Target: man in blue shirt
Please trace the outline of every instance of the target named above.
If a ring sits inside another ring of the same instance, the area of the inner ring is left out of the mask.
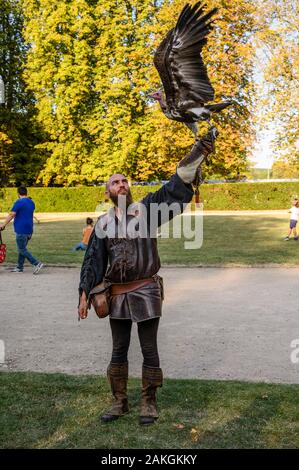
[[[43,264],[36,259],[27,249],[27,245],[32,236],[33,230],[33,214],[35,209],[35,205],[31,198],[27,197],[27,188],[22,186],[18,188],[18,193],[19,199],[14,204],[4,223],[0,226],[0,230],[4,230],[6,226],[14,218],[14,230],[16,234],[16,240],[18,251],[18,262],[16,267],[11,271],[19,273],[23,272],[24,264],[26,258],[34,267],[33,274],[38,274],[43,266]]]

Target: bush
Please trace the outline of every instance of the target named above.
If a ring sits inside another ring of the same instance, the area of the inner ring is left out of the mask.
[[[284,209],[290,206],[292,197],[299,195],[299,183],[295,182],[283,182],[279,183],[238,183],[216,184],[205,184],[200,187],[201,199],[204,203],[204,208],[208,210],[261,210]],[[92,212],[96,210],[97,206],[105,201],[105,186],[97,187],[91,187],[77,186],[79,187],[57,188],[28,188],[28,193],[35,203],[37,212]],[[17,193],[16,188],[2,188],[0,191],[0,212],[6,212],[10,210],[14,202],[17,198]],[[149,192],[155,192],[160,186],[148,186],[132,186],[131,190],[133,195],[134,200],[140,200]]]
[[[280,182],[264,183],[235,183],[219,184],[203,185],[201,188],[201,196],[203,200],[205,209],[216,210],[267,210],[284,209],[290,207],[291,199],[295,196],[299,194],[299,182]]]
[[[105,186],[97,187],[79,186],[81,187],[53,188],[28,188],[28,195],[34,200],[36,207],[36,212],[92,212],[96,210],[97,206],[105,201]],[[17,192],[16,188],[2,188],[0,191],[0,212],[6,212],[10,210],[14,202],[17,198]],[[155,192],[160,186],[137,186],[131,188],[134,200],[140,200],[149,192]]]

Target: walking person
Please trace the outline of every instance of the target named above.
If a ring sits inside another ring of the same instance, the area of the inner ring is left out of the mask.
[[[26,258],[34,267],[33,274],[38,274],[44,265],[29,252],[27,248],[28,243],[32,236],[33,232],[33,221],[35,205],[32,199],[27,196],[27,188],[21,185],[18,189],[18,199],[14,204],[6,219],[2,225],[0,225],[0,230],[4,230],[11,220],[14,220],[14,229],[16,236],[16,241],[18,252],[18,259],[16,267],[11,271],[17,273],[22,273],[24,269],[24,263]]]
[[[157,340],[158,327],[162,311],[163,289],[162,279],[157,274],[160,268],[156,234],[151,227],[152,207],[161,203],[169,207],[177,203],[178,213],[182,212],[193,196],[192,182],[195,178],[197,169],[207,155],[213,151],[215,134],[209,132],[205,137],[195,143],[190,153],[179,164],[176,172],[167,183],[154,193],[149,193],[139,204],[133,202],[127,178],[121,174],[115,174],[110,177],[106,186],[106,193],[115,206],[106,214],[100,216],[90,239],[81,270],[79,289],[79,317],[83,319],[87,318],[90,301],[89,295],[92,289],[106,279],[110,284],[111,299],[109,312],[112,337],[112,354],[107,373],[114,399],[112,407],[101,418],[102,422],[108,423],[117,419],[128,412],[127,384],[128,380],[128,352],[130,341],[132,322],[137,322],[139,340],[143,356],[142,373],[142,385],[139,424],[144,425],[153,424],[158,417],[157,402],[157,389],[162,386],[163,376],[158,353]],[[145,236],[134,236],[130,235],[138,213],[145,208],[147,214],[145,220]],[[158,226],[172,218],[176,214],[170,211],[162,221],[159,217]]]

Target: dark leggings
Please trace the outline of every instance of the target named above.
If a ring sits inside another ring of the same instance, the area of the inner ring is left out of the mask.
[[[157,346],[157,336],[159,321],[159,317],[137,323],[139,340],[143,356],[143,364],[150,367],[159,367],[159,358]],[[110,324],[112,333],[113,347],[111,363],[122,363],[127,362],[127,356],[130,343],[131,330],[132,326],[132,320],[110,319]]]

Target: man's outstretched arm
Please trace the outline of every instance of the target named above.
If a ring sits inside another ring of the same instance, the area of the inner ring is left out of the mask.
[[[190,153],[179,162],[176,173],[171,177],[170,181],[154,193],[149,193],[141,202],[146,206],[152,203],[156,203],[159,204],[163,202],[169,205],[176,202],[180,204],[183,211],[183,205],[189,203],[192,199],[194,192],[191,184],[195,178],[197,169],[202,163],[208,155],[214,151],[215,132],[215,128],[212,128],[204,137],[195,143],[190,152]]]
[[[204,137],[196,142],[192,148],[190,153],[180,161],[177,167],[177,173],[184,183],[191,183],[195,181],[196,174],[198,167],[202,164],[205,159],[210,153],[214,152],[215,147],[214,143],[218,133],[214,126]]]

